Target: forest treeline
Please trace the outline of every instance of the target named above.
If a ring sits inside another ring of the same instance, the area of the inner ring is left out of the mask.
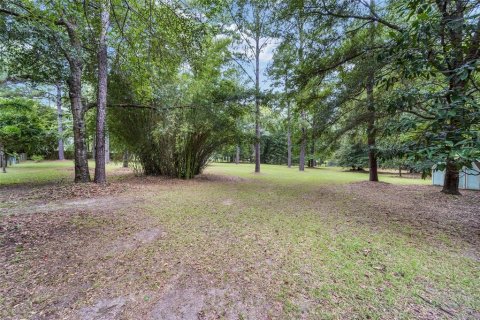
[[[477,1],[457,0],[338,1],[334,0],[294,1],[242,0],[148,1],[138,0],[56,1],[0,0],[0,46],[2,69],[0,105],[0,148],[2,153],[28,152],[32,146],[16,143],[26,134],[18,126],[20,113],[29,121],[41,108],[32,92],[43,91],[53,96],[59,111],[59,131],[45,119],[40,144],[52,146],[52,135],[62,142],[72,136],[76,182],[89,182],[88,151],[95,150],[95,182],[105,183],[106,135],[115,150],[134,162],[144,174],[190,178],[199,173],[213,156],[230,156],[233,161],[247,160],[255,162],[255,171],[260,172],[262,163],[298,164],[300,169],[317,165],[317,160],[335,159],[339,165],[355,168],[369,168],[369,181],[378,181],[378,165],[413,169],[427,174],[433,165],[446,172],[443,192],[458,194],[459,172],[480,158],[479,58],[480,54],[480,5]],[[68,105],[69,114],[62,117],[62,103]],[[35,87],[26,94],[23,86]],[[52,115],[45,111],[45,117],[51,120]]]

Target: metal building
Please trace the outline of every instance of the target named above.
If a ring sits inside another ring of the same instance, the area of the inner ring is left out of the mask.
[[[465,167],[460,171],[459,182],[459,188],[461,189],[480,190],[480,161],[473,162],[473,168],[469,169]],[[443,186],[444,182],[445,171],[436,170],[434,165],[432,169],[432,185]]]

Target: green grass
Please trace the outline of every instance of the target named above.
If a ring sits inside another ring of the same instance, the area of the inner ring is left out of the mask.
[[[39,162],[27,161],[21,163],[7,168],[7,173],[0,173],[0,185],[31,184],[54,182],[68,182],[73,180],[74,174],[74,164],[73,160],[67,160],[63,161],[43,161]],[[89,161],[90,174],[93,175],[95,166],[94,161]],[[112,163],[107,166],[107,172],[114,168],[120,166]]]
[[[162,180],[146,197],[140,208],[159,222],[167,235],[153,245],[131,251],[136,270],[144,270],[146,280],[153,290],[159,286],[152,274],[165,273],[172,278],[179,272],[191,273],[191,277],[205,278],[212,287],[225,287],[236,292],[235,299],[247,301],[253,297],[261,304],[263,296],[269,305],[279,303],[281,319],[410,319],[419,317],[446,316],[437,306],[451,308],[459,318],[467,318],[480,308],[480,271],[477,261],[465,255],[458,243],[440,229],[431,234],[411,227],[403,221],[377,221],[365,218],[377,212],[382,207],[357,198],[341,184],[368,180],[368,174],[344,171],[340,168],[307,169],[303,172],[283,166],[262,165],[262,174],[253,174],[253,165],[247,164],[240,165],[213,163],[207,168],[206,173],[239,177],[244,179],[218,179],[186,181]],[[0,184],[65,179],[71,179],[71,162],[24,163],[9,169],[9,174],[0,176]],[[394,184],[430,184],[429,180],[399,178],[392,174],[381,174],[379,180]],[[395,203],[379,196],[379,201],[391,206],[390,210],[396,210]],[[426,303],[419,296],[428,298],[432,303]],[[116,197],[129,197],[121,194]]]
[[[224,174],[251,179],[237,182],[209,183],[198,186],[169,188],[156,196],[148,210],[169,230],[174,230],[170,238],[160,244],[160,252],[170,252],[182,265],[191,263],[196,269],[224,282],[239,283],[253,295],[266,292],[281,305],[286,319],[310,318],[315,319],[383,319],[387,318],[408,319],[418,316],[412,308],[432,310],[444,316],[442,312],[421,300],[418,295],[427,296],[434,304],[453,306],[462,313],[480,309],[479,270],[475,260],[462,256],[460,249],[453,247],[446,248],[433,241],[427,241],[423,234],[401,232],[408,226],[400,224],[397,228],[382,228],[382,224],[374,225],[355,217],[359,210],[375,210],[367,205],[352,208],[347,206],[354,196],[341,191],[323,194],[331,183],[345,183],[366,180],[367,174],[344,172],[338,168],[314,169],[301,173],[295,168],[263,165],[261,175],[252,174],[253,165],[212,164],[206,171],[213,174]],[[382,175],[382,181],[393,183],[427,183],[418,179],[403,179]],[[238,274],[229,270],[241,270]]]
[[[207,167],[207,172],[213,172],[230,175],[238,176],[244,178],[250,178],[284,184],[319,184],[328,183],[335,184],[348,183],[362,181],[368,181],[368,172],[351,172],[343,168],[335,167],[323,167],[311,169],[306,168],[304,172],[300,172],[297,167],[287,168],[286,166],[274,165],[269,165],[261,164],[261,174],[254,174],[254,164],[241,164],[237,165],[226,163],[212,163]],[[431,184],[431,179],[423,179],[398,177],[397,173],[379,173],[379,181],[395,184]]]
[[[267,181],[271,180],[283,184],[309,184],[330,183],[334,184],[355,182],[368,180],[368,173],[350,172],[340,168],[334,168],[330,167],[326,168],[306,169],[305,172],[299,172],[297,167],[293,167],[289,169],[284,166],[272,165],[261,165],[261,174],[254,174],[254,166],[251,164],[244,164],[236,165],[221,163],[211,163],[207,169],[207,172],[213,172],[230,175]],[[45,161],[39,162],[27,161],[7,168],[7,174],[0,174],[0,185],[46,183],[50,181],[61,182],[70,182],[73,178],[73,173],[74,165],[72,160],[64,161]],[[430,180],[403,178],[396,177],[395,174],[388,173],[386,174],[380,174],[380,181],[397,184],[431,184]],[[93,175],[95,165],[94,161],[89,161],[90,174]],[[121,165],[112,163],[107,166],[107,172]]]

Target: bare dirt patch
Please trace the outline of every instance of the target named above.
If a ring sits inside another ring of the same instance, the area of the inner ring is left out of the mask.
[[[159,227],[155,227],[157,228],[152,228],[135,232],[133,235],[121,237],[115,240],[107,246],[106,250],[110,256],[121,252],[134,249],[152,242],[164,236],[165,236],[165,232]]]
[[[236,183],[239,182],[247,181],[247,179],[241,177],[235,176],[221,175],[217,174],[205,173],[196,177],[195,180],[199,181],[218,182]]]
[[[127,301],[127,297],[119,297],[111,299],[105,299],[98,301],[94,306],[85,307],[80,310],[79,315],[82,320],[112,320],[117,319],[121,313],[123,308]]]
[[[268,303],[264,296],[260,296],[254,291],[249,292],[233,283],[225,283],[221,284],[217,281],[200,276],[194,273],[184,274],[181,273],[171,279],[165,291],[155,303],[148,318],[159,320],[170,320],[183,319],[187,320],[208,319],[266,319],[273,314],[272,305]]]
[[[231,199],[229,198],[224,200],[223,199],[222,204],[226,206],[230,206],[234,204],[234,201]]]
[[[126,183],[119,183],[117,182],[104,185],[90,184],[76,184],[72,183],[29,186],[16,186],[9,189],[3,187],[0,196],[0,215],[5,214],[16,214],[42,212],[47,212],[72,208],[77,209],[92,206],[109,204],[110,208],[116,202],[111,199],[117,198],[126,191],[136,188]]]

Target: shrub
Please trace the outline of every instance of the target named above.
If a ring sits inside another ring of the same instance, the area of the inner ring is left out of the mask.
[[[41,155],[33,155],[31,158],[32,160],[36,162],[40,162],[44,160],[44,157]]]

